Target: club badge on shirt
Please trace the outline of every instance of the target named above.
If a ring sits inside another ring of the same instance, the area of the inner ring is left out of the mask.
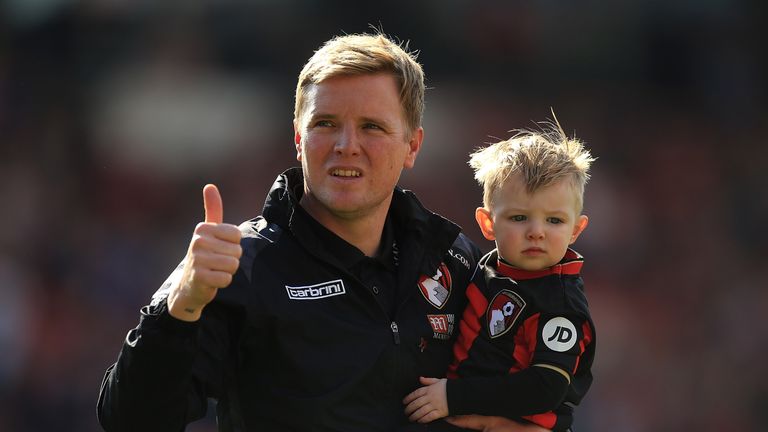
[[[420,291],[426,300],[440,310],[446,304],[451,292],[451,275],[446,265],[441,262],[434,276],[421,275],[419,279],[418,284]]]
[[[510,330],[526,305],[525,301],[515,292],[508,290],[502,290],[497,293],[489,304],[486,313],[486,320],[490,337],[495,338],[501,336]]]

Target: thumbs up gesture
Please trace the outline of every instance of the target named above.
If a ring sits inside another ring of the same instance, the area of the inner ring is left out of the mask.
[[[223,223],[223,203],[218,188],[211,183],[203,188],[203,197],[205,212],[205,221],[196,226],[186,255],[183,262],[184,268],[180,278],[172,284],[168,297],[168,310],[171,316],[184,321],[198,321],[204,307],[213,300],[219,289],[227,286],[231,283],[233,274],[237,271],[242,250],[240,245],[241,233],[235,225]]]

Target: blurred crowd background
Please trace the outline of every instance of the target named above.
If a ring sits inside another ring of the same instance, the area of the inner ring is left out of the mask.
[[[99,431],[94,409],[104,369],[115,360],[126,332],[138,322],[138,311],[184,254],[193,228],[203,215],[201,187],[211,181],[221,186],[227,222],[238,223],[259,214],[266,192],[279,171],[296,164],[292,140],[293,93],[297,74],[314,50],[333,35],[368,31],[373,24],[417,49],[427,75],[426,139],[415,170],[403,175],[402,186],[415,190],[428,207],[454,220],[487,252],[491,247],[476,227],[472,215],[482,196],[465,161],[475,147],[510,136],[510,130],[550,118],[552,108],[566,131],[583,139],[597,158],[585,199],[590,225],[575,247],[587,257],[584,273],[598,337],[594,385],[576,416],[577,431],[759,431],[768,423],[768,374],[762,365],[768,352],[768,292],[763,268],[768,258],[768,148],[766,4],[757,0],[641,1],[542,1],[396,0],[374,4],[338,1],[260,0],[134,1],[122,0],[3,0],[0,4],[0,294],[0,431]],[[216,430],[210,417],[187,428],[199,432]]]

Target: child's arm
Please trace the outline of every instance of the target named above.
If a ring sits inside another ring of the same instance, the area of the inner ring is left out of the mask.
[[[501,416],[512,418],[546,412],[554,409],[560,405],[566,396],[570,380],[569,374],[559,368],[548,365],[534,365],[526,369],[504,376],[482,377],[469,377],[447,381],[446,388],[447,409],[452,415],[463,414],[475,414]]]
[[[412,392],[404,398],[405,412],[411,422],[427,423],[448,415],[475,414],[494,416],[502,416],[511,418],[551,411],[561,404],[567,392],[570,379],[567,373],[556,367],[548,365],[535,365],[524,370],[505,376],[483,377],[471,377],[452,380],[420,377],[420,381],[424,386]]]
[[[424,386],[413,391],[404,398],[403,403],[406,405],[405,412],[410,421],[425,423],[444,417],[448,415],[448,407],[446,395],[446,379],[420,377],[420,381]]]

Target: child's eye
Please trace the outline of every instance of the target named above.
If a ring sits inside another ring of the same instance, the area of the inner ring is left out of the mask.
[[[514,215],[509,218],[509,219],[515,222],[521,222],[526,220],[527,219],[526,216],[522,215]]]
[[[560,224],[565,222],[561,219],[556,217],[550,217],[549,219],[548,217],[548,222],[552,223],[553,224]]]

